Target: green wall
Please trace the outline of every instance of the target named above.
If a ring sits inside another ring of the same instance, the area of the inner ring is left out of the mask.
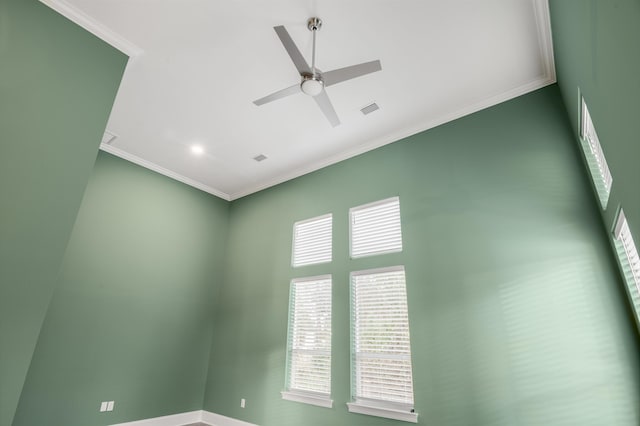
[[[18,400],[66,246],[127,59],[128,58],[35,0],[1,0],[0,5],[0,339],[0,426],[10,426]]]
[[[636,243],[640,242],[640,172],[640,133],[638,129],[638,118],[640,114],[640,50],[637,45],[640,38],[640,2],[633,0],[590,1],[582,0],[550,0],[550,4],[556,66],[559,84],[574,132],[578,134],[579,112],[579,90],[585,98],[613,177],[613,184],[607,209],[603,214],[607,230],[612,228],[618,206],[622,205]]]
[[[445,426],[492,425],[637,425],[640,421],[637,405],[639,395],[638,346],[633,324],[627,316],[618,274],[558,88],[554,85],[231,203],[226,274],[215,313],[214,332],[204,409],[262,425],[388,425],[396,422],[347,412],[345,404],[349,399],[349,271],[402,264],[406,269],[413,358],[415,402],[420,424]],[[281,400],[284,378],[289,282],[294,277],[332,273],[333,279],[332,410]],[[348,208],[395,195],[400,195],[404,243],[404,252],[350,261],[348,254]],[[333,263],[292,269],[290,265],[293,222],[328,213],[333,213]],[[246,398],[246,408],[240,408],[240,398]]]
[[[15,418],[14,426],[46,425],[55,426],[96,426],[197,410],[201,409],[206,377],[208,355],[211,344],[213,304],[222,267],[228,211],[227,202],[105,153],[100,153],[86,191],[63,262],[55,294],[50,305]],[[99,414],[100,401],[115,400],[115,411]]]

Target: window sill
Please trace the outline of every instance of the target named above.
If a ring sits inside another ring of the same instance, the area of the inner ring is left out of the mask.
[[[282,391],[281,394],[283,399],[291,401],[303,403],[328,408],[332,408],[333,400],[328,397],[312,395],[293,391]]]
[[[386,418],[408,422],[417,423],[418,421],[418,414],[414,412],[410,412],[381,407],[377,407],[369,405],[364,405],[361,403],[352,402],[347,404],[349,412],[369,415]]]

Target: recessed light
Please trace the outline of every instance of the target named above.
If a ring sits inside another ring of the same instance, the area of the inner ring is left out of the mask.
[[[204,152],[204,148],[200,145],[192,145],[191,148],[191,152],[196,155],[202,155]]]

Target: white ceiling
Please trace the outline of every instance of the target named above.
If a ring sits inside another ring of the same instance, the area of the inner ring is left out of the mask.
[[[235,199],[528,92],[555,82],[547,0],[349,0],[275,0],[271,1],[153,0],[40,0],[131,56],[106,129],[118,137],[109,145],[101,145],[105,150],[228,200]],[[272,27],[283,24],[310,64],[312,37],[305,24],[310,16],[319,16],[324,22],[317,39],[317,66],[324,71],[378,59],[382,62],[382,71],[326,88],[342,124],[333,129],[312,99],[302,93],[257,107],[252,101],[300,81],[299,75]],[[359,109],[375,101],[381,109],[365,116]],[[205,154],[197,157],[189,149],[194,143],[203,146]],[[252,158],[263,153],[269,159],[258,163]]]

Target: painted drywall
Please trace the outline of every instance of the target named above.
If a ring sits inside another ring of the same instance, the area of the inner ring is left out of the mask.
[[[640,38],[640,2],[635,0],[589,1],[581,0],[550,0],[550,7],[556,65],[559,85],[576,137],[579,132],[579,91],[586,101],[613,177],[613,183],[609,202],[603,217],[607,228],[612,229],[617,209],[621,205],[624,209],[632,234],[637,243],[640,239],[640,166],[640,133],[638,129],[638,118],[640,110],[640,50],[637,43]]]
[[[98,148],[127,60],[125,56],[35,0],[2,0],[0,4],[0,327],[0,426],[7,426],[11,423],[23,384],[65,249]]]
[[[370,268],[404,264],[409,302],[415,402],[420,424],[445,426],[492,425],[637,425],[640,420],[636,403],[639,397],[638,346],[633,324],[625,312],[625,298],[598,211],[558,89],[554,85],[231,203],[226,278],[218,300],[204,409],[264,426],[275,425],[389,425],[397,422],[347,412],[346,402],[350,400],[349,345],[349,272]],[[326,409],[280,399],[284,386],[289,283],[292,278],[328,273],[333,275],[332,393],[334,408]],[[401,199],[404,252],[353,260],[348,257],[348,208],[395,195]],[[292,223],[327,213],[333,213],[333,261],[328,264],[291,268]],[[246,408],[240,408],[240,398],[246,398]]]
[[[14,426],[46,425],[67,426],[105,425],[201,409],[211,340],[214,300],[222,271],[229,203],[101,151],[86,190],[63,262],[58,284],[45,320],[15,417]],[[115,400],[115,411],[99,413],[100,402]]]

